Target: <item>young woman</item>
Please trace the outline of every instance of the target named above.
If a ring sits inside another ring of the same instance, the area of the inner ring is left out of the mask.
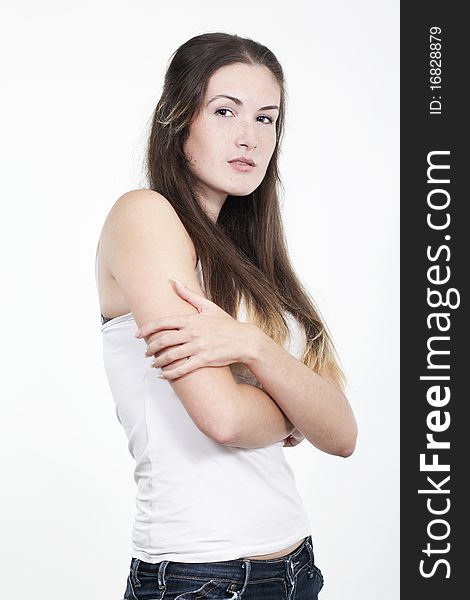
[[[355,418],[344,392],[345,380],[324,321],[290,265],[280,216],[278,158],[285,112],[285,92],[282,68],[270,49],[252,40],[223,33],[208,33],[190,39],[175,52],[167,70],[163,92],[154,113],[147,158],[149,189],[132,190],[117,199],[102,228],[97,254],[97,276],[102,322],[104,362],[118,417],[125,430],[136,465],[137,498],[126,599],[170,600],[240,598],[246,600],[315,599],[323,584],[322,573],[315,563],[309,520],[282,449],[305,440],[324,452],[347,458],[354,450],[357,432]]]

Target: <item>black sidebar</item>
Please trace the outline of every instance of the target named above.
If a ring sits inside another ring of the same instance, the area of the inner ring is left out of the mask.
[[[400,78],[401,108],[401,249],[400,253],[401,279],[401,556],[401,600],[450,600],[469,596],[465,579],[470,573],[468,526],[470,463],[470,422],[468,417],[470,365],[468,309],[470,264],[470,197],[465,178],[470,177],[469,128],[470,95],[469,66],[470,23],[464,16],[464,2],[401,2],[401,74]]]

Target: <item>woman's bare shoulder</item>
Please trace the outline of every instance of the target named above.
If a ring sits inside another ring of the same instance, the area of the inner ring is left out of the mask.
[[[100,241],[104,245],[111,245],[113,233],[124,228],[133,228],[138,231],[149,227],[170,228],[174,230],[178,237],[182,235],[189,244],[194,258],[194,264],[196,260],[196,254],[193,242],[172,204],[164,195],[151,189],[139,188],[124,193],[114,203],[109,212],[102,229]]]
[[[132,211],[137,217],[142,216],[146,216],[150,210],[156,215],[155,211],[159,211],[162,217],[166,214],[176,216],[177,218],[177,213],[168,199],[160,193],[151,189],[139,188],[124,193],[117,199],[109,211],[108,218],[112,218],[119,213]]]

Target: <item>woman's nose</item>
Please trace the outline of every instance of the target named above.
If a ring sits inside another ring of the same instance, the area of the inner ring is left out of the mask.
[[[236,141],[237,145],[246,147],[252,149],[256,147],[257,143],[255,128],[255,124],[245,124],[247,123],[241,125],[240,129],[237,135]]]

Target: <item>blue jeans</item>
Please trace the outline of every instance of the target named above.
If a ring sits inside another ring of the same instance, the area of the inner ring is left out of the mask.
[[[323,585],[323,576],[319,568],[315,565],[311,536],[308,536],[300,546],[291,553],[279,558],[262,560],[243,558],[218,562],[190,563],[164,561],[154,564],[148,563],[134,557],[131,560],[130,568],[124,600],[308,600],[316,600]]]

